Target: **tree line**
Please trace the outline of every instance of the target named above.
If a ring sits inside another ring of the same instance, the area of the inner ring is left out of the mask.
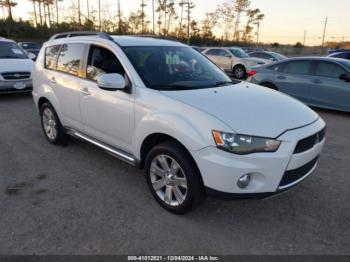
[[[14,20],[13,12],[15,12],[19,0],[0,0],[0,6],[2,10],[3,19],[0,19],[0,36],[25,38],[27,35],[33,38],[50,36],[54,33],[70,30],[90,30],[103,31],[114,34],[151,34],[178,39],[182,41],[189,41],[193,44],[207,44],[224,43],[229,44],[241,42],[246,43],[259,43],[259,27],[265,16],[259,9],[251,8],[250,0],[226,0],[223,4],[218,4],[215,9],[205,13],[203,19],[197,21],[193,15],[196,10],[196,6],[192,0],[139,0],[139,8],[125,15],[120,0],[116,0],[116,10],[101,10],[101,0],[25,0],[31,2],[32,10],[28,10],[30,18],[25,21],[22,19]],[[72,4],[68,11],[62,12],[63,5]],[[92,3],[97,4],[97,8],[91,8]],[[85,1],[83,11],[81,1]]]

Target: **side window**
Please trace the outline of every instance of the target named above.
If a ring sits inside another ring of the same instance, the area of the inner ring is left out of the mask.
[[[346,74],[345,70],[336,64],[328,62],[318,62],[316,63],[315,74],[317,76],[333,78],[340,78],[338,77],[342,74]]]
[[[250,57],[261,58],[262,58],[261,53],[253,53],[248,55],[252,56]]]
[[[302,74],[306,75],[309,74],[311,62],[309,61],[294,61],[290,62],[287,62],[284,67],[283,66],[282,72],[286,73],[297,74]]]
[[[70,44],[63,44],[59,54],[57,64],[57,70],[60,71],[77,76],[80,67],[81,59],[83,58],[84,54],[85,44],[74,43]]]
[[[46,48],[45,53],[45,67],[46,69],[50,69],[55,70],[56,68],[56,62],[58,53],[60,49],[60,45],[54,45],[56,46],[51,46]]]
[[[274,66],[267,67],[267,69],[272,70],[277,72],[281,72],[283,68],[286,63],[280,63],[276,64],[272,65]]]
[[[112,52],[107,49],[97,46],[92,45],[90,49],[88,61],[87,66],[86,78],[97,82],[97,78],[102,74],[111,73],[117,73],[125,76],[125,71],[121,64],[117,58]]]
[[[206,55],[208,55],[219,56],[220,54],[220,50],[218,49],[212,49],[208,51],[207,50]]]
[[[269,60],[275,61],[275,58],[272,56],[268,54],[262,53],[261,52],[260,58],[264,59]]]
[[[227,51],[223,50],[219,50],[219,56],[223,57],[230,56],[231,56]]]

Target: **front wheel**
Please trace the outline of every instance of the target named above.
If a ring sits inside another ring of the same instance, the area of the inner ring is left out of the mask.
[[[188,152],[178,144],[173,142],[166,142],[154,147],[147,156],[145,170],[147,183],[154,197],[160,205],[169,211],[178,214],[184,214],[194,209],[201,203],[204,198],[204,189],[200,174],[196,166]]]

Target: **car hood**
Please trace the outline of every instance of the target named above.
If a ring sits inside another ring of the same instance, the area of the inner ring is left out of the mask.
[[[165,95],[205,112],[217,118],[233,129],[236,133],[257,136],[275,138],[287,130],[304,126],[312,123],[318,119],[318,115],[312,110],[297,100],[281,93],[270,89],[252,84],[242,82],[235,85],[207,89],[180,91],[160,91]]]
[[[34,69],[34,62],[30,59],[0,59],[0,73],[3,72],[14,72],[25,71],[30,72],[32,73]]]

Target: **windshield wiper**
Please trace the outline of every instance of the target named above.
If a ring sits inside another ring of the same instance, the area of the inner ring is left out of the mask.
[[[152,90],[153,89],[159,90],[166,91],[183,90],[194,89],[196,88],[194,87],[179,85],[154,85],[156,86],[152,86]]]

